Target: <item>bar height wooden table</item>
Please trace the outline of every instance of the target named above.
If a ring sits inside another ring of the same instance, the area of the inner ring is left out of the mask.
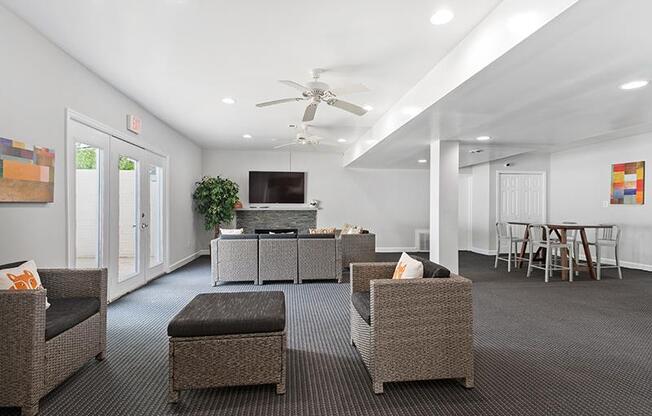
[[[593,280],[597,280],[595,269],[593,265],[586,229],[596,229],[612,227],[612,225],[598,224],[567,224],[549,223],[544,225],[556,233],[562,243],[567,243],[567,232],[570,230],[578,230],[579,232],[587,264],[587,268],[590,276]],[[518,267],[522,267],[522,260],[526,254],[529,237],[529,230],[528,226],[533,223],[519,222],[507,222],[511,225],[520,225],[525,226],[524,241],[522,245]],[[561,262],[563,267],[568,267],[568,250],[561,250]],[[562,269],[562,280],[568,280],[568,269]]]

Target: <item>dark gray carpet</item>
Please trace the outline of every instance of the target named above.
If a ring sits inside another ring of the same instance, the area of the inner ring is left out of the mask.
[[[652,415],[652,274],[625,269],[625,280],[616,280],[610,272],[599,282],[583,280],[570,283],[555,281],[544,285],[541,273],[527,280],[523,271],[506,274],[504,262],[497,273],[492,269],[492,258],[461,252],[461,273],[474,280],[476,388],[468,391],[452,381],[438,381],[387,384],[384,395],[377,396],[372,393],[369,378],[361,360],[348,341],[348,285],[335,283],[244,285],[209,286],[209,262],[205,257],[111,304],[108,313],[108,359],[101,363],[91,362],[41,402],[43,415],[438,415]],[[287,299],[289,344],[287,394],[276,396],[273,386],[243,387],[184,392],[178,406],[166,406],[167,372],[167,323],[195,294],[214,291],[249,291],[254,290],[284,290]],[[396,255],[382,254],[380,260],[395,259]],[[17,414],[15,410],[1,409],[2,414]]]

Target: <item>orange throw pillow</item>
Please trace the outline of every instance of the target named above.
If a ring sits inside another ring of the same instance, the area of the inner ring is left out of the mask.
[[[14,268],[0,270],[0,290],[32,290],[42,288],[42,286],[35,262],[32,260]],[[46,309],[51,305],[46,301]]]
[[[414,259],[404,252],[401,256],[396,267],[393,275],[393,279],[408,279],[423,278],[423,265],[419,260]]]

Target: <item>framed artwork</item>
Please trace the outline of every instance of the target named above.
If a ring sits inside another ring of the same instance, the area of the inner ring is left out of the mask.
[[[54,162],[55,158],[54,151],[43,147],[33,146],[17,140],[0,138],[0,202],[53,202],[54,190]]]
[[[622,205],[644,205],[645,181],[645,161],[612,164],[611,191],[611,204]]]

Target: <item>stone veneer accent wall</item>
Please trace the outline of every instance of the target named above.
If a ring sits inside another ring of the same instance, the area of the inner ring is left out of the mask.
[[[243,228],[245,234],[254,233],[256,229],[281,229],[294,228],[298,229],[299,233],[308,233],[308,228],[316,228],[316,222],[317,210],[286,210],[264,209],[254,209],[252,210],[236,210],[235,214],[236,218],[236,228]]]

